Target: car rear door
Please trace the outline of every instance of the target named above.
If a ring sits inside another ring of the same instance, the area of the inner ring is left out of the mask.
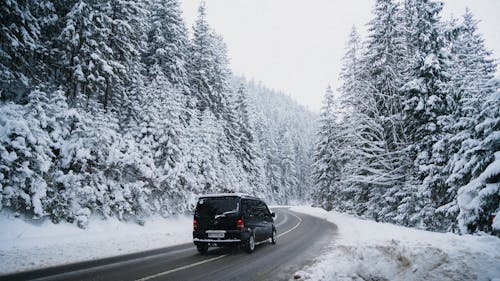
[[[209,230],[233,230],[236,228],[236,224],[239,214],[239,206],[240,202],[239,197],[231,196],[226,196],[224,197],[214,197],[200,198],[197,205],[195,216],[196,217],[199,229],[204,231]]]

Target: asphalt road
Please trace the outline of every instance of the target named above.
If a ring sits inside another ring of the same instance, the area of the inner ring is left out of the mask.
[[[336,235],[337,227],[327,221],[303,214],[293,212],[283,208],[277,208],[275,223],[278,234],[277,244],[264,243],[256,247],[255,251],[251,255],[235,247],[211,248],[206,255],[200,255],[192,243],[129,255],[63,266],[0,277],[1,280],[139,280],[258,280],[288,280],[293,279],[293,273],[308,264],[323,251],[330,240]]]

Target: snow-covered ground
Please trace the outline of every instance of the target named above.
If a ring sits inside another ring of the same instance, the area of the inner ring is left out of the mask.
[[[334,239],[324,255],[318,257],[314,264],[296,273],[295,278],[301,280],[356,280],[451,280],[495,280],[500,281],[500,239],[492,236],[479,236],[467,235],[461,236],[450,233],[438,233],[403,227],[391,224],[379,223],[336,212],[327,212],[322,209],[307,207],[294,207],[290,210],[309,214],[329,220],[338,226],[338,236]]]
[[[94,217],[85,230],[78,228],[75,224],[65,223],[54,224],[48,220],[36,223],[13,218],[12,214],[3,212],[0,215],[0,275],[9,273],[89,260],[114,256],[164,247],[176,244],[192,242],[192,216],[178,216],[167,219],[159,217],[149,218],[144,226],[133,223],[121,222],[115,219],[102,220]]]

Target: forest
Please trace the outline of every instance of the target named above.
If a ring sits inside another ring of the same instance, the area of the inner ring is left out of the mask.
[[[152,213],[167,216],[190,211],[195,203],[197,195],[216,192],[245,192],[265,198],[269,203],[284,204],[304,200],[309,194],[312,145],[316,115],[296,103],[287,95],[267,88],[263,85],[231,74],[225,41],[208,25],[204,2],[200,5],[198,17],[191,30],[185,25],[178,0],[115,0],[107,1],[85,0],[30,0],[26,1],[2,1],[0,11],[0,208],[28,218],[74,222],[85,229],[91,216],[111,217],[143,223]]]
[[[492,217],[500,211],[500,82],[496,75],[497,61],[486,47],[473,14],[468,10],[459,18],[442,19],[443,2],[435,0],[375,0],[366,35],[362,39],[354,26],[348,37],[338,85],[327,86],[319,116],[298,104],[285,94],[232,73],[227,48],[222,37],[208,24],[205,4],[201,1],[196,22],[189,28],[183,19],[179,0],[11,0],[2,2],[0,12],[0,209],[31,218],[73,222],[85,229],[91,216],[113,217],[142,224],[152,213],[167,216],[191,211],[198,195],[216,192],[244,192],[264,198],[268,203],[288,205],[309,203],[375,220],[436,231],[462,233],[495,233],[492,224],[500,226],[500,219]]]
[[[468,8],[461,18],[441,19],[443,3],[439,1],[413,0],[398,1],[379,0],[374,3],[372,18],[367,26],[368,32],[362,39],[354,26],[349,36],[343,60],[338,92],[328,87],[324,96],[315,148],[312,174],[314,186],[313,196],[315,204],[331,209],[352,213],[375,220],[437,231],[450,231],[459,233],[492,232],[493,215],[500,211],[500,103],[499,79],[495,77],[497,62],[486,47],[478,27],[478,21]],[[500,229],[500,220],[496,215],[495,223]]]

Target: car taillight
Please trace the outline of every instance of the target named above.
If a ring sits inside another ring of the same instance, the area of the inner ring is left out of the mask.
[[[236,223],[236,229],[242,231],[244,228],[244,223],[242,219],[238,219]]]
[[[193,221],[193,230],[196,230],[197,228],[197,222],[195,218]]]

